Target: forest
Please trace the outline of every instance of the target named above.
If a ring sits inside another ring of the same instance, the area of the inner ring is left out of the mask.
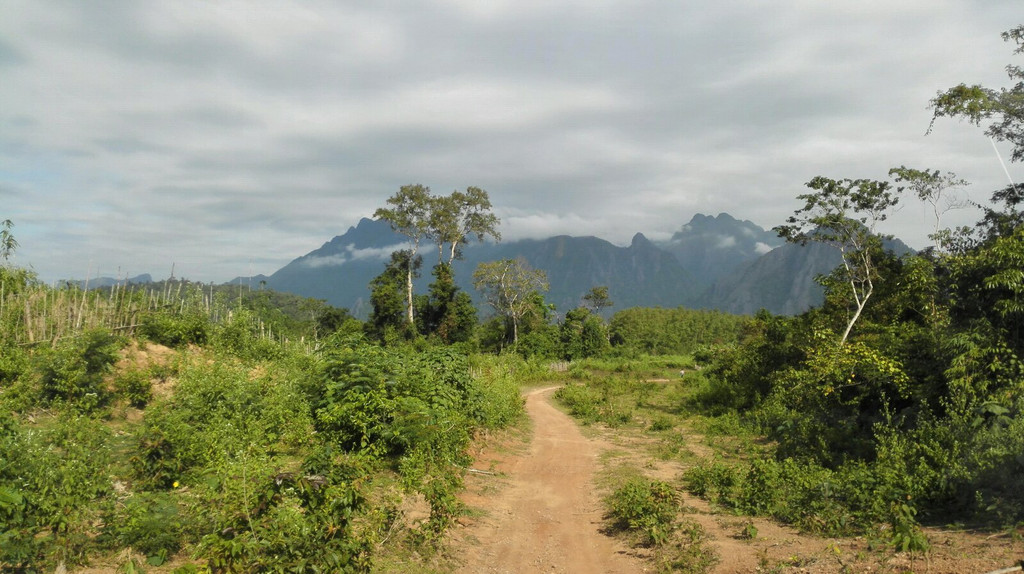
[[[8,263],[18,246],[14,221],[0,225],[0,570],[39,573],[101,562],[123,571],[236,572],[445,571],[445,540],[465,509],[459,498],[475,440],[523,423],[522,388],[543,381],[564,382],[557,400],[583,423],[668,431],[690,416],[748,442],[743,456],[703,458],[674,483],[628,480],[608,496],[609,516],[621,529],[643,532],[644,544],[677,552],[657,554],[661,570],[706,571],[712,565],[694,544],[677,543],[687,532],[676,492],[685,490],[735,514],[770,518],[827,537],[871,536],[895,552],[928,552],[927,527],[947,525],[1020,536],[1024,510],[1024,187],[1012,184],[994,191],[974,227],[944,229],[941,220],[950,194],[965,183],[948,171],[899,166],[879,180],[816,177],[806,184],[801,207],[775,230],[790,243],[828,243],[842,254],[842,265],[819,280],[826,290],[825,304],[798,316],[736,316],[690,309],[623,309],[603,318],[614,303],[606,287],[595,284],[574,309],[560,310],[545,302],[546,277],[520,259],[480,264],[472,279],[492,311],[487,316],[455,285],[451,263],[468,240],[500,236],[487,193],[477,187],[439,197],[422,185],[405,186],[374,215],[408,237],[414,248],[396,252],[371,286],[373,311],[366,322],[321,302],[251,287],[205,285],[182,280],[90,290],[41,283],[31,271]],[[1012,161],[1024,161],[1024,71],[1010,65],[1011,88],[961,85],[938,93],[931,103],[936,121],[956,117],[986,128],[986,135],[1013,146]],[[878,227],[898,204],[912,200],[932,206],[935,217],[932,247],[902,256],[887,251]],[[428,294],[413,293],[413,280],[422,269],[421,241],[435,243],[438,256]],[[412,499],[424,501],[428,515],[412,522],[404,510]],[[1024,26],[1003,34],[1024,55]],[[648,378],[680,372],[671,385],[651,386]],[[657,395],[660,415],[645,414]]]

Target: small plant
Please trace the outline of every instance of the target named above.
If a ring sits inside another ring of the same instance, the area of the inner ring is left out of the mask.
[[[671,430],[674,426],[672,419],[663,415],[659,415],[650,423],[650,430],[656,432]]]
[[[755,540],[758,534],[758,530],[756,526],[751,519],[747,519],[749,520],[744,521],[739,534],[739,538],[746,540]]]
[[[158,562],[162,563],[168,555],[177,552],[182,546],[185,527],[184,518],[171,494],[159,492],[157,493],[139,493],[128,498],[105,524],[105,535],[121,547],[129,547],[149,557],[148,563]]]
[[[916,509],[909,502],[897,501],[892,504],[890,522],[892,529],[892,537],[891,542],[897,551],[905,552],[924,551],[930,547],[927,538],[918,525],[916,518]]]
[[[683,477],[687,490],[693,494],[713,502],[724,503],[734,503],[736,498],[736,487],[740,483],[740,479],[734,467],[718,462],[699,464],[691,468],[684,473]]]
[[[172,347],[180,347],[190,344],[203,345],[208,341],[209,323],[208,317],[204,314],[199,312],[189,312],[182,314],[166,311],[160,311],[145,314],[141,317],[139,330],[140,334],[152,342]]]
[[[120,340],[104,330],[96,329],[85,333],[80,337],[63,344],[52,351],[40,355],[38,368],[43,402],[47,404],[59,404],[72,407],[83,412],[90,412],[104,405],[110,394],[103,384],[103,375],[111,370],[118,357],[117,352],[121,345]]]
[[[129,405],[140,409],[145,407],[152,397],[152,383],[148,375],[145,371],[137,369],[132,369],[124,372],[119,375],[114,382],[114,386],[116,394],[124,399]]]
[[[624,409],[610,408],[601,415],[601,420],[611,428],[617,428],[631,422],[633,417],[632,411]]]
[[[703,574],[708,572],[718,563],[719,558],[713,549],[708,546],[706,533],[701,525],[691,520],[686,520],[681,523],[678,530],[678,534],[667,547],[660,549],[658,557],[659,572],[666,572],[692,574]]]
[[[593,422],[598,416],[598,407],[599,397],[590,388],[585,385],[579,384],[568,384],[557,390],[554,396],[569,409],[571,415],[585,422]]]
[[[678,501],[674,489],[666,482],[638,477],[629,480],[609,497],[607,502],[617,527],[623,529],[640,532],[644,537],[644,543],[651,545],[660,545],[666,542],[674,527],[674,523],[678,510]]]

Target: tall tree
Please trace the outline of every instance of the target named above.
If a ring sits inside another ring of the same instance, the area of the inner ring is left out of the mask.
[[[439,262],[445,262],[445,250],[447,249],[447,264],[451,265],[454,260],[460,257],[461,248],[473,235],[481,242],[488,235],[500,241],[500,233],[496,230],[500,220],[491,212],[492,206],[486,191],[477,187],[468,187],[465,192],[453,191],[451,195],[433,198],[430,216],[430,235],[438,245]]]
[[[584,304],[596,314],[600,314],[601,310],[605,308],[612,307],[614,303],[609,296],[609,291],[607,286],[596,286],[589,290],[582,298]]]
[[[473,275],[475,288],[482,293],[486,302],[499,314],[509,319],[513,327],[513,345],[518,344],[519,322],[530,309],[533,304],[533,294],[540,292],[547,291],[549,287],[546,274],[543,270],[534,269],[522,258],[480,263]]]
[[[609,348],[607,329],[602,319],[585,307],[579,307],[566,313],[565,317],[559,328],[560,348],[562,359],[573,360],[598,356]]]
[[[886,219],[889,211],[898,203],[898,198],[890,189],[890,183],[863,179],[852,179],[835,180],[818,176],[805,185],[815,192],[797,196],[806,204],[787,219],[787,225],[775,227],[775,231],[789,242],[804,245],[811,241],[825,243],[839,250],[842,261],[840,278],[849,287],[853,305],[853,311],[839,343],[844,344],[874,291],[879,269],[874,258],[882,247],[882,237],[875,233],[876,224]]]
[[[919,170],[902,166],[898,168],[890,169],[889,174],[898,183],[903,183],[906,187],[899,187],[897,191],[902,191],[906,188],[913,192],[916,197],[930,206],[934,217],[934,226],[933,233],[928,236],[934,243],[936,249],[945,251],[949,238],[942,233],[941,218],[948,211],[965,207],[968,203],[958,195],[957,190],[970,184],[952,172],[941,174],[939,170]]]
[[[401,250],[392,253],[391,258],[384,271],[370,282],[372,311],[366,325],[367,333],[383,341],[388,331],[402,331],[411,332],[411,326],[403,320],[405,313],[403,284],[407,274],[410,270],[416,277],[422,260],[421,256],[414,256],[410,250]]]
[[[410,256],[406,258],[406,321],[411,328],[414,324],[413,279],[413,266],[416,260],[420,241],[430,233],[430,223],[433,201],[429,187],[418,184],[403,185],[398,192],[386,201],[391,208],[378,208],[373,216],[379,220],[387,221],[393,230],[409,238],[411,243]]]
[[[976,84],[969,86],[962,83],[939,93],[930,102],[934,112],[929,132],[933,129],[935,120],[941,117],[953,117],[967,120],[977,126],[992,119],[985,132],[991,139],[1010,143],[1013,147],[1011,159],[1015,162],[1024,161],[1024,68],[1011,64],[1006,67],[1009,78],[1017,83],[1009,88],[993,89]],[[1024,186],[1012,182],[1007,187],[993,192],[991,203],[1004,206],[1002,210],[986,206],[980,206],[984,212],[983,220],[979,224],[976,234],[981,241],[1014,235],[1016,228],[1024,223],[1024,212],[1018,207],[1024,203]],[[1016,43],[1015,55],[1024,55],[1024,24],[1003,33],[1002,39]]]
[[[472,336],[477,320],[476,310],[473,306],[471,297],[456,285],[451,265],[440,263],[431,271],[435,279],[429,286],[429,295],[424,298],[424,309],[418,314],[425,335],[435,335],[446,344],[469,341]]]

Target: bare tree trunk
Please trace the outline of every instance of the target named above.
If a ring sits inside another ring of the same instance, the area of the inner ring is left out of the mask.
[[[854,325],[859,318],[868,300],[873,292],[873,283],[871,280],[871,269],[870,260],[866,254],[862,258],[862,264],[865,274],[867,287],[862,297],[850,270],[850,266],[844,258],[844,264],[851,277],[850,284],[852,292],[857,308],[853,317],[850,319],[841,339],[840,345],[844,345]]]
[[[413,290],[412,267],[412,257],[410,259],[407,270],[407,320],[410,327],[414,326]]]
[[[865,306],[867,301],[871,294],[870,289],[863,299],[859,301],[854,315],[849,322],[841,338],[840,345],[844,345],[854,325],[859,318]]]

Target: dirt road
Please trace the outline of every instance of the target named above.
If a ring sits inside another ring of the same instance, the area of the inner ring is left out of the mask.
[[[528,451],[520,456],[505,455],[492,459],[503,478],[495,491],[480,497],[479,504],[487,509],[486,515],[466,527],[463,533],[466,543],[459,545],[465,573],[579,572],[629,574],[646,571],[640,560],[630,555],[628,549],[602,533],[602,505],[595,492],[593,481],[598,465],[599,446],[585,438],[572,420],[549,404],[548,400],[555,387],[531,391],[526,397],[526,410],[533,423],[534,434]]]

